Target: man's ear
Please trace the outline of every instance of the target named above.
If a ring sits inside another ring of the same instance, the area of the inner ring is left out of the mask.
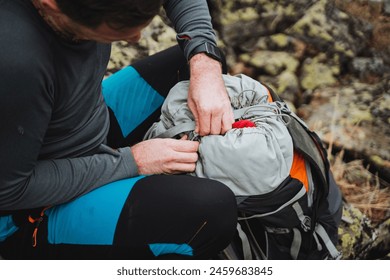
[[[41,3],[43,8],[47,11],[54,12],[56,13],[61,12],[59,8],[58,7],[56,0],[40,0]]]

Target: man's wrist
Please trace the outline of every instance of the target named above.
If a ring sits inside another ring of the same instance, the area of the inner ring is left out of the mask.
[[[203,75],[206,73],[210,74],[213,73],[222,73],[222,63],[210,57],[203,53],[199,53],[199,54],[194,55],[191,59],[189,63],[191,76],[194,74],[197,75]]]
[[[192,50],[189,56],[188,61],[190,61],[194,56],[198,54],[203,53],[209,57],[221,63],[222,63],[223,58],[222,57],[222,53],[219,48],[208,42],[205,42],[203,43]]]

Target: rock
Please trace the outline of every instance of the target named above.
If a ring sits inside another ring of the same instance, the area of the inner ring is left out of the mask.
[[[258,37],[263,35],[276,33],[284,30],[291,25],[301,17],[309,6],[317,0],[296,0],[292,1],[284,0],[273,1],[261,0],[243,0],[237,1],[209,0],[210,5],[214,23],[224,41],[235,48],[251,42],[255,43]]]
[[[260,37],[256,44],[254,46],[258,49],[266,50],[281,51],[292,51],[294,48],[293,40],[294,41],[293,37],[287,35],[282,33],[278,33],[268,36],[264,37]]]
[[[379,57],[356,57],[352,59],[350,67],[351,67],[351,72],[353,73],[362,80],[370,80],[369,77],[372,76],[382,77],[384,73],[385,69],[385,67],[383,59]]]
[[[299,65],[299,61],[290,54],[286,52],[262,51],[257,51],[250,54],[244,54],[239,57],[241,61],[255,68],[258,73],[262,73],[274,76],[278,75],[284,71],[288,71],[294,73]]]
[[[300,39],[308,44],[310,44],[322,52],[326,52],[330,56],[337,54],[343,59],[347,59],[356,56],[359,52],[367,47],[370,32],[367,32],[372,28],[370,24],[359,21],[357,18],[352,17],[338,9],[332,2],[325,0],[320,0],[308,9],[303,17],[287,30],[286,34]]]
[[[372,242],[369,243],[364,246],[361,251],[357,253],[356,259],[371,259],[369,260],[378,259],[384,259],[390,257],[390,233],[389,235],[390,229],[390,218],[389,218],[378,226],[374,231],[373,238]]]
[[[343,213],[342,222],[339,228],[339,241],[338,248],[342,253],[342,259],[356,259],[359,252],[363,250],[367,246],[373,242],[374,238],[374,231],[372,228],[370,220],[364,215],[356,208],[350,205],[345,204],[343,208]]]
[[[143,49],[147,50],[147,56],[152,55],[170,47],[177,44],[176,37],[176,33],[173,28],[166,25],[160,16],[156,16],[148,27],[143,30],[143,35],[138,45]]]
[[[366,259],[364,260],[382,259],[387,258],[390,251],[390,218],[383,222],[379,226],[374,227],[368,218],[357,209],[350,205],[345,205],[343,211],[343,216],[341,225],[339,228],[339,243],[338,248],[343,254],[343,259]]]
[[[384,0],[384,12],[385,14],[390,16],[390,0]]]
[[[303,62],[302,69],[302,73],[300,77],[301,85],[304,90],[312,90],[317,88],[336,84],[337,81],[336,76],[340,72],[338,64],[333,65],[329,65],[329,60],[327,64],[325,54],[321,54],[313,58],[308,58]]]
[[[276,34],[264,37],[260,37],[256,44],[251,46],[253,48],[247,47],[246,50],[247,52],[251,52],[255,50],[267,50],[287,52],[293,55],[296,59],[301,60],[303,57],[306,47],[305,43],[297,39],[282,33],[278,33]]]
[[[276,76],[260,75],[257,79],[261,82],[266,84],[272,88],[281,97],[287,102],[290,103],[289,106],[291,110],[291,104],[295,104],[300,103],[300,98],[301,96],[300,91],[300,87],[298,77],[293,73],[289,71],[283,71],[282,73]],[[295,113],[295,105],[294,108]]]
[[[289,101],[295,104],[295,103],[299,103],[298,97],[299,99],[300,95],[300,87],[298,77],[293,72],[289,71],[283,71],[280,75],[276,76],[276,84],[275,88],[278,93],[284,100]]]
[[[305,119],[308,125],[317,132],[324,141],[345,149],[354,151],[364,157],[368,158],[375,155],[384,160],[390,160],[390,128],[389,124],[390,110],[390,93],[387,87],[389,82],[390,77],[386,77],[379,83],[373,85],[355,82],[350,85],[335,87],[328,87],[316,90],[312,93],[310,103],[302,106],[299,111]]]

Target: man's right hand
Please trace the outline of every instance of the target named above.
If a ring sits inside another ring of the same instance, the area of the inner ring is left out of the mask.
[[[191,141],[183,139],[179,140],[173,139],[151,139],[139,143],[131,147],[132,152],[140,175],[161,174],[174,174],[192,172],[195,170],[195,164],[198,158],[197,152],[200,144],[196,141]]]

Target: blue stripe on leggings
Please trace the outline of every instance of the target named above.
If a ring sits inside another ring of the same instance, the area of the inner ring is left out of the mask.
[[[158,256],[166,254],[178,254],[182,255],[193,256],[193,251],[192,247],[187,244],[183,244],[163,243],[155,243],[153,244],[149,244],[149,247],[152,252],[155,256]]]
[[[103,95],[106,103],[113,111],[117,119],[123,135],[125,137],[163,104],[164,98],[146,82],[132,66],[128,66],[117,72],[103,81],[102,85],[103,89]]]
[[[90,245],[112,245],[118,219],[125,202],[131,190],[136,182],[145,176],[140,176],[134,178],[126,179],[114,182],[101,187],[70,202],[62,205],[51,208],[45,212],[48,217],[48,242],[52,244],[67,244]]]
[[[0,216],[0,242],[4,241],[4,240],[10,236],[15,232],[19,229],[18,228],[14,223],[12,217],[12,215],[7,215],[9,216]]]

